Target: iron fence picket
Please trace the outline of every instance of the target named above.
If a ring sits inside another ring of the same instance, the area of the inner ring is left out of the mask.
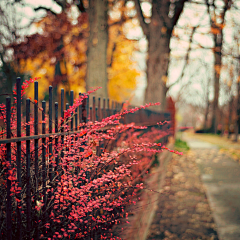
[[[30,171],[30,140],[26,140],[26,209],[27,227],[27,239],[30,240],[31,238],[31,181],[30,176],[31,178]],[[26,101],[26,136],[30,136],[30,100],[29,97]]]
[[[38,193],[41,186],[43,197],[43,211],[46,214],[47,199],[50,199],[46,192],[47,183],[52,181],[59,165],[58,144],[61,140],[61,149],[60,156],[63,157],[63,150],[69,148],[69,146],[64,146],[64,141],[67,135],[76,134],[81,131],[78,126],[83,122],[87,123],[89,119],[94,122],[99,121],[121,110],[124,105],[113,101],[110,109],[110,100],[98,98],[97,107],[95,97],[93,97],[92,106],[89,108],[89,97],[84,99],[82,105],[75,109],[69,118],[64,120],[64,89],[61,89],[61,106],[60,110],[61,120],[58,124],[58,102],[55,102],[55,114],[53,122],[53,91],[52,86],[49,86],[49,105],[48,109],[49,121],[48,133],[46,133],[46,102],[42,100],[42,134],[39,134],[38,129],[39,125],[38,118],[39,109],[38,100],[38,82],[34,81],[34,135],[31,135],[30,128],[30,99],[26,99],[26,137],[21,137],[21,79],[17,77],[17,137],[11,139],[11,100],[8,96],[6,100],[7,126],[7,139],[0,139],[0,144],[6,144],[7,148],[7,161],[11,163],[11,144],[16,141],[17,147],[16,163],[18,187],[22,187],[21,171],[22,163],[21,145],[22,141],[26,141],[26,161],[22,161],[26,165],[26,169],[24,181],[26,185],[26,193],[24,196],[22,191],[17,195],[19,199],[23,199],[23,205],[25,210],[27,238],[28,239],[32,238],[31,234],[33,221],[38,222],[39,218],[31,219],[32,212],[31,205],[31,193]],[[7,239],[12,239],[12,197],[10,196],[11,183],[10,179],[7,179],[6,221]],[[21,202],[17,202],[17,237],[21,240],[23,235],[22,220],[23,217],[20,208],[22,207]],[[39,167],[39,139],[42,139],[41,174],[41,185],[39,180],[40,174]],[[98,143],[96,156],[100,156],[106,144],[104,140]],[[35,180],[35,189],[32,190],[31,181],[32,176],[30,170],[32,164],[34,168]],[[30,162],[31,158],[30,155],[32,140],[34,140],[34,164]],[[70,106],[74,105],[74,92],[70,91]],[[38,225],[35,227],[34,239],[39,239]],[[157,121],[157,114],[151,114],[149,118],[153,121]],[[67,132],[63,131],[66,120],[69,127]],[[168,120],[170,115],[163,113],[164,117]],[[77,141],[77,137],[71,137],[71,141]],[[35,200],[34,205],[36,206],[37,195],[34,194]],[[141,113],[134,116],[141,119]],[[66,110],[69,109],[69,104],[66,102]],[[46,138],[49,139],[47,147],[46,145]],[[51,163],[54,159],[56,166]],[[55,132],[53,132],[53,123],[55,127]],[[87,178],[89,178],[89,171],[87,171]],[[56,145],[53,152],[53,144]],[[166,136],[163,141],[167,141]],[[159,126],[163,129],[164,127]]]
[[[17,136],[18,138],[21,137],[21,78],[17,78],[16,83],[17,103]],[[18,186],[20,189],[22,188],[21,169],[21,141],[20,141],[18,142],[17,143],[17,154],[16,158],[17,170],[17,176]],[[21,207],[21,202],[20,200],[17,204],[17,235],[19,240],[22,240],[22,215],[21,211],[22,205]],[[22,190],[20,190],[19,194],[17,195],[18,199],[21,199],[22,197]]]
[[[7,192],[6,211],[6,222],[7,238],[10,240],[12,240],[12,204],[11,189],[11,185],[12,187],[9,171],[10,173],[11,167],[11,143],[7,143],[6,146],[7,161],[9,165],[8,164],[7,171],[8,171],[7,176]],[[11,99],[12,98],[8,97],[6,99],[6,115],[7,133],[7,138],[10,139],[11,137]]]
[[[103,116],[102,114],[103,119],[106,118],[106,100],[104,97],[103,102],[103,106],[102,110]]]
[[[66,125],[68,126],[67,131],[68,133],[69,131],[70,124],[71,118],[72,117],[68,117],[66,120]],[[69,149],[68,144],[67,146],[63,146],[64,150],[65,148],[68,153]],[[69,108],[69,103],[66,103],[66,110],[70,109]]]
[[[107,116],[105,117],[109,117],[110,115],[110,101],[111,100],[107,99]]]
[[[61,132],[64,132],[64,89],[61,89],[61,110],[60,108],[61,114]],[[63,149],[64,140],[64,136],[62,134],[61,139],[61,143],[62,145],[61,150],[62,148],[61,153],[61,158],[65,157],[64,156]]]
[[[79,109],[79,116],[78,120],[79,120],[78,122],[79,126],[82,122],[82,117],[83,119],[82,112],[82,105],[80,105],[78,111]],[[79,93],[79,99],[81,97],[81,93]],[[77,129],[76,128],[76,130],[77,130]]]
[[[43,203],[43,212],[45,212],[46,208],[46,185],[47,175],[46,158],[46,138],[42,138],[42,185]],[[46,122],[45,124],[46,119],[45,115],[46,111],[46,102],[44,101],[42,101],[42,134],[45,134],[46,132]]]
[[[55,156],[56,154],[55,159],[55,165],[56,163],[54,174],[57,171],[59,162],[58,151],[58,137],[56,137],[55,140]],[[58,102],[55,102],[55,133],[58,133]]]
[[[78,129],[78,113],[77,112],[78,108],[75,108],[75,114],[74,118],[75,128],[74,130],[77,131]]]
[[[89,111],[90,113],[90,118],[89,116],[90,121],[93,121],[93,111],[91,106]]]
[[[93,99],[92,106],[92,122],[95,122],[96,120],[96,103],[95,96],[93,96],[93,97],[92,101]]]
[[[70,106],[73,106],[74,98],[74,92],[72,89],[70,92]],[[72,111],[71,116],[71,126],[70,130],[73,131],[73,127],[74,121],[73,114],[74,114]]]
[[[89,110],[89,96],[86,100],[86,124],[88,122]]]
[[[98,98],[98,118],[100,122],[102,120],[101,107],[101,98]]]
[[[96,107],[95,110],[95,117],[96,121],[99,121],[99,117],[100,115],[98,109],[100,108]],[[96,143],[96,156],[100,156],[100,150],[99,143]],[[99,99],[98,106],[100,106],[100,101]]]
[[[38,191],[38,187],[39,183],[38,184],[39,176],[39,170],[38,157],[39,139],[34,139],[34,152],[35,176],[35,190],[34,199],[35,207],[37,204],[37,199],[36,192]],[[38,97],[38,83],[36,80],[34,83],[34,135],[38,135]],[[38,225],[36,223],[36,229],[35,238],[38,239],[39,239],[38,229]],[[37,223],[38,221],[38,217],[36,213],[35,220]]]
[[[111,114],[109,115],[113,115],[114,113],[114,101],[112,101],[111,110]]]
[[[53,113],[52,109],[53,105],[53,97],[52,86],[49,86],[49,110],[48,108],[49,112],[48,114],[49,116],[49,133],[52,133],[53,117],[52,115]],[[52,137],[49,137],[49,175],[50,183],[53,179],[53,167],[52,162],[53,158],[52,141]]]

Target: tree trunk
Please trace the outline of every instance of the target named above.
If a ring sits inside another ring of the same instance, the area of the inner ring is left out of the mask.
[[[216,134],[217,133],[218,119],[218,114],[219,108],[218,104],[219,94],[219,82],[222,63],[222,57],[221,53],[222,51],[223,35],[223,31],[222,31],[225,20],[225,16],[226,12],[230,7],[231,5],[231,1],[227,0],[223,2],[224,6],[222,10],[218,9],[217,5],[215,0],[213,1],[214,5],[214,8],[211,8],[210,5],[209,0],[205,0],[207,6],[207,10],[210,18],[211,29],[213,34],[214,44],[215,48],[214,49],[214,81],[214,93],[213,106],[212,123],[211,128],[212,132]],[[217,18],[221,21],[220,22],[216,20]]]
[[[210,90],[209,92],[210,84],[210,79],[208,79],[206,89],[206,99],[205,97],[206,105],[205,113],[204,124],[204,131],[206,134],[207,130],[207,125],[209,110],[210,106],[209,95]]]
[[[161,103],[160,107],[156,105],[155,110],[164,110],[166,106],[166,94],[168,90],[166,85],[167,81],[167,75],[170,51],[170,40],[174,26],[176,25],[179,18],[183,10],[184,4],[186,0],[177,0],[172,3],[170,1],[160,0],[152,0],[152,12],[151,21],[148,25],[145,21],[139,0],[134,0],[135,5],[139,22],[146,37],[148,41],[148,49],[147,72],[147,80],[148,84],[145,93],[145,103],[154,102],[159,102]]]
[[[88,13],[90,33],[89,34],[87,56],[87,66],[86,87],[87,91],[91,90],[97,87],[103,87],[96,92],[96,96],[103,98],[108,98],[107,84],[108,80],[107,75],[107,55],[108,33],[108,26],[107,21],[108,17],[107,13],[108,5],[108,0],[89,0],[89,4]]]
[[[210,104],[208,99],[207,104],[207,105],[205,113],[204,126],[204,131],[206,134],[207,130],[207,126],[208,116]]]
[[[224,123],[225,125],[225,121],[223,120],[225,120],[224,111],[224,106],[221,111],[220,109],[220,115],[221,113],[220,117],[221,115],[221,137],[223,137],[225,128]]]
[[[60,102],[60,96],[58,96],[58,87],[60,83],[64,84],[66,96],[67,96],[67,101],[69,102],[70,98],[66,95],[69,95],[69,90],[70,92],[69,86],[69,82],[67,76],[66,62],[65,59],[64,52],[62,51],[64,47],[63,43],[63,39],[61,36],[61,40],[58,47],[57,46],[56,52],[61,52],[61,53],[56,59],[55,67],[54,78],[52,83],[53,91],[53,100],[59,102]],[[64,64],[61,64],[62,63]]]
[[[238,142],[238,137],[239,127],[237,122],[235,125],[235,136],[234,141],[237,142]]]
[[[148,84],[145,93],[145,103],[155,102],[159,102],[161,103],[160,107],[158,106],[154,109],[159,110],[164,110],[166,103],[166,95],[167,91],[166,89],[167,75],[169,59],[170,51],[170,46],[169,48],[171,34],[166,33],[162,33],[164,26],[158,21],[154,19],[154,8],[153,10],[152,21],[149,27],[152,33],[149,38],[148,48],[147,73]]]
[[[238,135],[240,124],[240,82],[238,82],[237,85],[237,101],[236,114],[237,118],[236,116],[235,129],[235,137],[234,141],[236,141],[237,143],[238,139]]]
[[[220,33],[219,34],[215,34],[214,37],[215,49],[216,49],[214,53],[214,69],[215,67],[214,76],[214,91],[213,108],[212,127],[212,132],[216,134],[217,133],[218,117],[219,105],[218,107],[219,91],[219,83],[220,75],[222,60],[221,56],[222,42],[222,30],[219,29]]]
[[[231,100],[229,102],[229,108],[228,123],[228,137],[230,140],[231,132],[231,128],[230,130],[231,126],[232,119],[232,115],[233,105],[232,107],[233,103],[233,97],[231,97]]]

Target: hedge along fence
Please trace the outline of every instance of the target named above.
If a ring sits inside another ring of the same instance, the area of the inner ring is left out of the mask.
[[[125,110],[123,104],[113,103],[110,110],[108,101],[103,100],[102,109],[98,98],[98,107],[96,107],[95,97],[90,108],[88,94],[79,94],[78,98],[74,100],[74,92],[70,91],[70,105],[67,103],[64,111],[64,89],[61,90],[60,119],[58,103],[54,104],[54,117],[53,113],[53,107],[52,86],[49,87],[49,102],[47,111],[45,100],[40,106],[38,100],[38,82],[33,80],[25,81],[21,87],[21,79],[18,77],[14,93],[14,101],[12,105],[10,96],[6,98],[6,105],[0,105],[1,117],[4,121],[5,125],[1,132],[0,143],[1,147],[0,178],[1,183],[0,192],[1,196],[0,233],[0,239],[67,239],[71,238],[82,239],[90,239],[109,238],[108,231],[119,217],[123,217],[124,207],[137,190],[142,187],[136,179],[138,175],[134,177],[134,186],[131,170],[137,164],[136,155],[140,152],[148,152],[147,157],[166,148],[160,144],[149,141],[162,137],[165,142],[170,132],[166,131],[168,127],[163,131],[164,123],[159,125],[161,131],[152,131],[148,136],[140,131],[147,129],[142,124],[155,125],[169,119],[170,115],[166,113],[155,113],[144,108],[155,104],[148,104],[143,107]],[[24,91],[34,81],[34,100],[26,99],[25,112],[27,116],[24,122],[21,114]],[[129,123],[135,120],[139,126]],[[33,104],[34,112],[30,111]],[[42,116],[40,121],[39,112]]]

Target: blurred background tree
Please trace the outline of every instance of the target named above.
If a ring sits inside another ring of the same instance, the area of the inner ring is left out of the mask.
[[[0,103],[5,102],[6,94],[11,94],[12,92],[13,86],[15,83],[17,76],[23,77],[27,77],[24,73],[20,72],[18,66],[15,61],[12,49],[9,49],[8,46],[17,42],[20,42],[23,38],[21,32],[25,29],[29,28],[29,24],[21,24],[21,17],[17,13],[17,8],[23,4],[21,0],[10,0],[8,1],[0,1]]]
[[[102,7],[91,1],[83,3],[82,1],[54,1],[62,10],[58,13],[52,9],[42,5],[33,9],[37,12],[44,10],[46,13],[44,17],[34,23],[37,33],[25,37],[24,41],[12,43],[9,47],[14,50],[14,59],[20,68],[20,72],[29,74],[31,76],[37,76],[41,77],[40,98],[48,98],[47,85],[52,84],[54,91],[54,97],[63,85],[67,93],[73,88],[76,92],[84,92],[98,86],[103,87],[96,93],[100,97],[108,98],[109,95],[112,100],[124,101],[129,98],[136,85],[136,78],[139,74],[134,67],[134,60],[130,57],[134,49],[134,41],[127,39],[121,30],[124,20],[119,24],[118,19],[114,15],[119,11],[124,12],[123,6],[125,1],[114,3],[109,2],[109,11],[112,11],[112,20],[108,15],[108,2],[97,1],[104,5],[104,12]],[[111,74],[110,81],[110,86],[107,74],[108,67]],[[123,72],[126,80],[122,79],[120,84],[120,76]],[[32,97],[33,92],[30,87],[28,94]],[[120,39],[125,41],[126,47],[121,43]],[[111,59],[112,63],[107,64],[107,59]],[[120,33],[114,35],[117,30]],[[107,57],[107,51],[111,55]]]
[[[140,0],[134,0],[136,10],[138,19],[144,33],[147,39],[148,43],[148,48],[147,71],[147,86],[145,94],[145,102],[153,102],[157,99],[161,102],[160,109],[163,110],[165,109],[166,99],[166,94],[168,90],[167,86],[168,72],[168,67],[170,56],[170,42],[172,35],[173,30],[183,10],[186,0],[167,1],[165,0],[152,0],[152,7],[151,16],[147,19],[144,18],[144,14],[140,4]]]
[[[0,1],[1,12],[0,67],[1,87],[2,93],[10,93],[16,76],[22,75],[28,77],[41,76],[40,98],[48,98],[48,85],[52,84],[56,95],[60,88],[64,87],[67,91],[72,89],[76,92],[83,92],[97,86],[101,86],[100,96],[116,101],[135,100],[134,104],[139,105],[149,102],[161,102],[161,110],[165,110],[165,102],[167,94],[176,101],[180,112],[184,108],[197,110],[193,117],[196,121],[196,126],[215,132],[220,129],[228,129],[235,124],[235,128],[239,125],[240,113],[238,106],[239,72],[239,11],[240,5],[237,0],[231,1],[190,1],[180,0],[176,1],[154,0],[111,0],[105,1],[89,0],[51,0],[37,3],[29,0],[12,0],[7,2]],[[29,96],[34,91],[30,87]],[[181,124],[185,124],[183,115]],[[223,115],[225,120],[220,119]]]

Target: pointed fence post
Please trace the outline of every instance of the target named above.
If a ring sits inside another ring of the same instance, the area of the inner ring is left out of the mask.
[[[7,235],[7,239],[12,240],[12,206],[11,187],[11,181],[9,173],[7,175],[7,192],[6,211],[6,225]],[[6,99],[6,111],[7,137],[8,139],[11,138],[11,99],[12,98],[8,97]],[[9,164],[8,171],[12,170],[11,169],[11,143],[7,143],[6,145],[7,149],[7,161]]]
[[[17,94],[17,137],[21,137],[21,78],[17,78],[16,82]],[[21,141],[18,141],[17,144],[17,156],[16,160],[17,168],[17,175],[18,187],[20,188],[22,187],[21,174]],[[17,205],[17,231],[18,239],[21,240],[22,240],[22,221],[21,206],[21,202],[18,202]],[[21,195],[22,190],[20,190],[20,192],[18,195],[18,199],[21,199],[22,197],[22,193]]]
[[[53,99],[52,86],[49,86],[49,133],[52,133],[53,116],[52,113],[53,103]],[[49,179],[51,183],[53,179],[53,167],[52,162],[53,158],[52,143],[52,137],[49,137]]]
[[[36,192],[38,192],[38,184],[39,177],[38,154],[38,146],[39,139],[35,139],[34,142],[34,151],[35,149],[34,155],[35,173],[35,194],[34,198],[35,206],[38,204],[36,202],[37,200]],[[38,135],[38,81],[35,81],[34,84],[34,135]],[[35,235],[36,240],[40,239],[39,238],[39,232],[38,225],[37,223],[34,227],[36,228]],[[35,221],[38,222],[38,218],[36,213],[36,217]]]
[[[30,240],[31,238],[31,184],[30,177],[31,179],[30,172],[30,140],[26,140],[26,207],[27,233],[27,240]],[[26,136],[30,136],[30,99],[27,99],[26,102]]]

